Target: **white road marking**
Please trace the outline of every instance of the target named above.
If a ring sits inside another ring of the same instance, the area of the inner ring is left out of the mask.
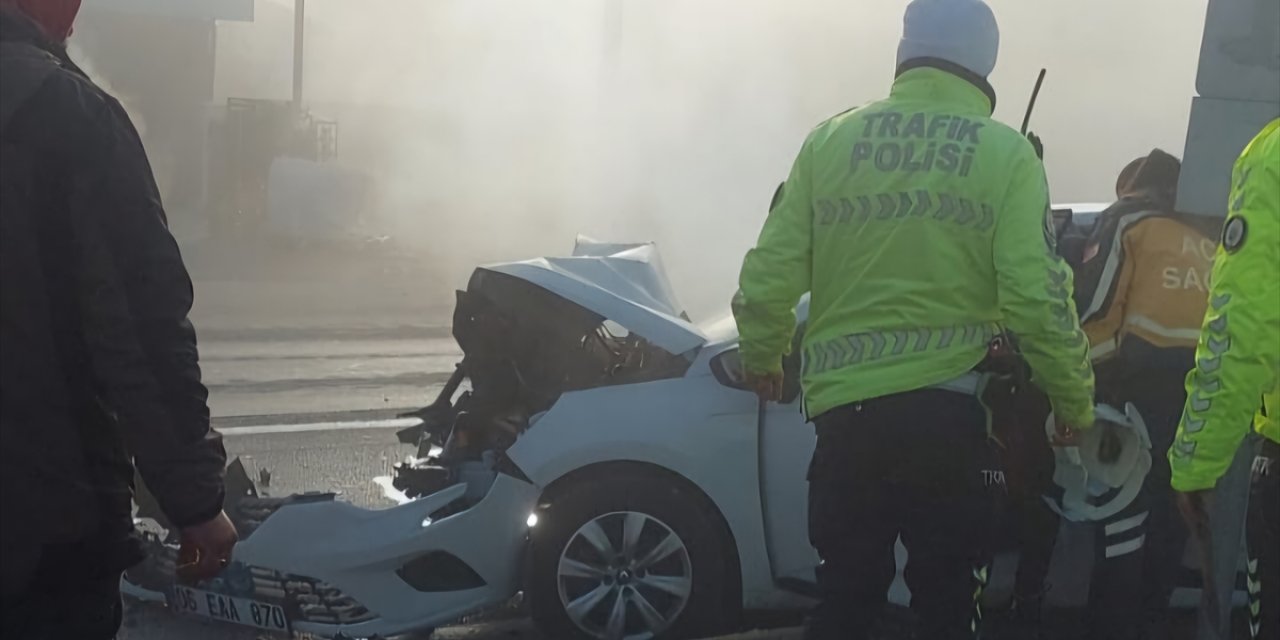
[[[218,428],[217,431],[226,436],[270,434],[352,430],[405,428],[419,425],[422,421],[417,418],[396,418],[392,419],[360,421],[310,423],[298,424],[283,424],[229,427]]]

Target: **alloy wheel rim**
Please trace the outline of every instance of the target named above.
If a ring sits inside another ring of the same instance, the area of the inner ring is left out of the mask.
[[[599,640],[650,640],[671,626],[684,610],[692,594],[693,576],[689,552],[683,540],[665,523],[647,514],[629,511],[602,514],[579,528],[562,550],[557,569],[557,582],[561,604],[570,620],[586,634]]]

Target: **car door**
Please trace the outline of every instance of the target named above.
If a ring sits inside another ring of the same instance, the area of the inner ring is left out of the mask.
[[[780,586],[795,591],[807,591],[806,584],[812,585],[818,558],[808,539],[807,471],[816,442],[815,431],[803,414],[799,375],[801,366],[799,344],[804,328],[803,324],[797,332],[791,353],[784,362],[784,388],[782,401],[769,403],[756,415],[761,511],[771,573]],[[737,349],[733,348],[717,355],[712,368],[723,384],[745,389],[743,381],[737,378],[741,369]]]
[[[807,473],[816,443],[816,432],[803,413],[803,400],[799,380],[802,367],[801,344],[806,324],[801,323],[794,338],[791,353],[784,361],[784,389],[782,402],[768,403],[759,419],[759,462],[762,508],[768,553],[774,579],[780,588],[803,595],[814,595],[816,591],[816,569],[819,559],[808,538],[808,488]],[[898,571],[889,593],[890,602],[905,606],[910,597],[901,573],[906,561],[906,553],[900,542],[895,545],[895,557]]]
[[[760,433],[760,464],[762,504],[771,563],[775,579],[813,583],[818,557],[808,538],[807,470],[816,442],[815,430],[803,415],[799,393],[788,402],[770,403],[764,413]]]
[[[791,352],[784,360],[784,388],[782,401],[768,404],[761,417],[759,444],[762,505],[771,563],[775,579],[787,584],[813,583],[818,557],[808,538],[808,497],[807,471],[816,443],[816,432],[804,415],[800,384],[802,341],[806,325],[801,323],[794,336]]]

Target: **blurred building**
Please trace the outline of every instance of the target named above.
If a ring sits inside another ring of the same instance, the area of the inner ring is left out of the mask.
[[[123,102],[143,136],[175,232],[199,227],[205,201],[210,114],[213,110],[217,21],[251,21],[254,17],[254,0],[86,0],[71,40],[71,53],[87,72]]]

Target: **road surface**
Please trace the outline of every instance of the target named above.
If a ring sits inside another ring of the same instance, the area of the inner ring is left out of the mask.
[[[461,355],[452,338],[445,330],[413,327],[401,327],[348,330],[315,329],[297,330],[220,331],[201,337],[201,362],[215,417],[338,413],[423,406],[449,375]]]

